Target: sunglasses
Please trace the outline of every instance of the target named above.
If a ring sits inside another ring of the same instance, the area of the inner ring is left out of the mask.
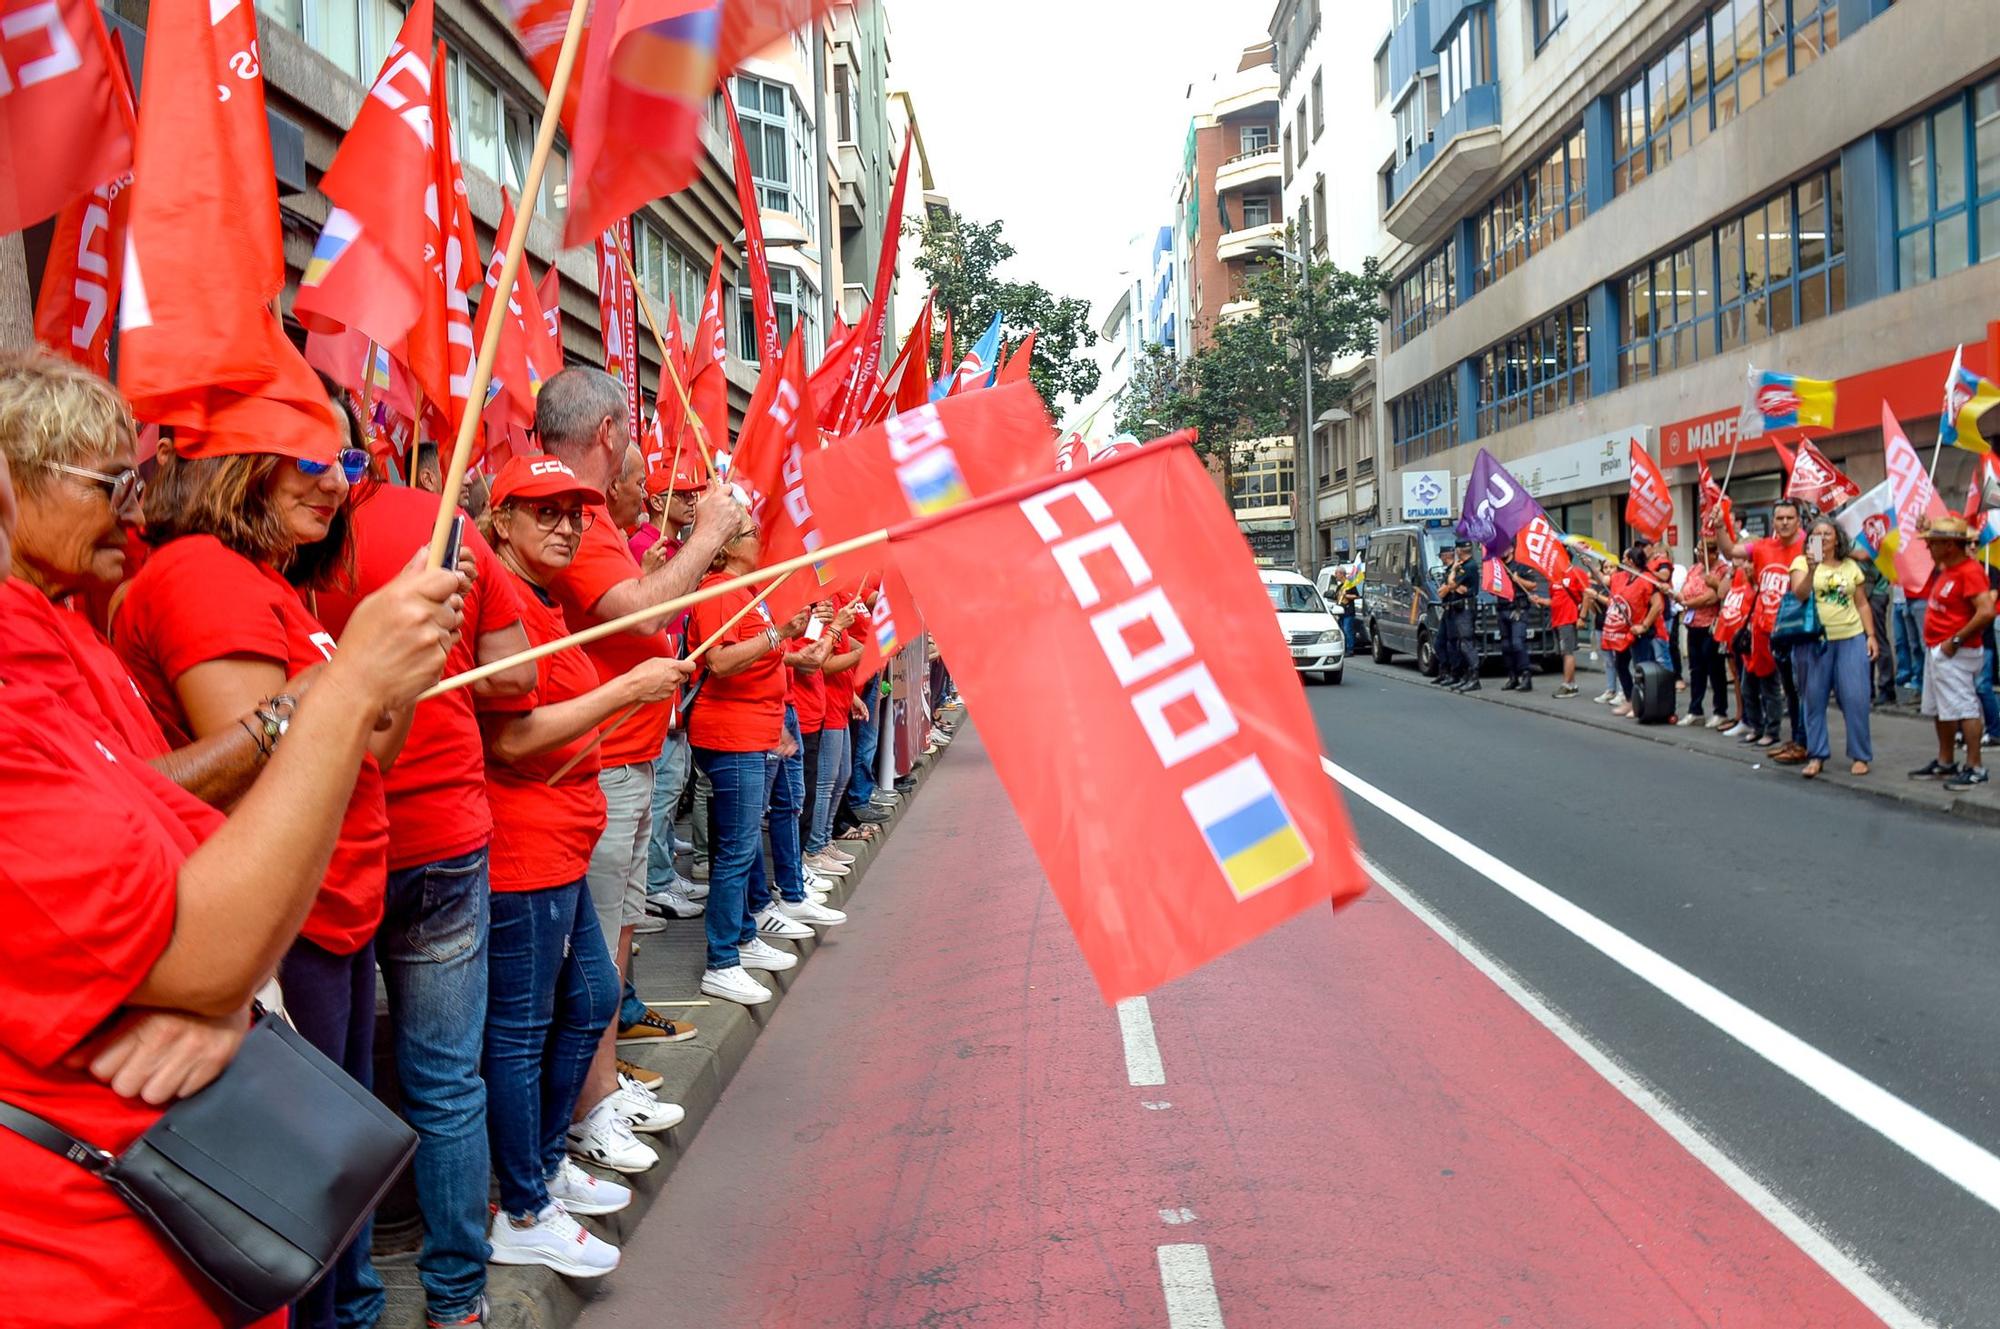
[[[137,470],[128,468],[114,475],[57,462],[53,467],[60,472],[104,486],[107,491],[110,505],[114,512],[125,510],[128,505],[137,503],[142,500],[145,488],[145,479]]]
[[[571,526],[580,534],[590,529],[594,522],[594,514],[589,508],[567,508],[556,504],[542,503],[529,505],[519,505],[531,518],[539,530],[544,533],[552,533],[565,524]]]
[[[349,484],[357,483],[367,472],[370,458],[367,450],[359,448],[348,448],[338,451],[336,460]],[[328,463],[297,459],[296,464],[300,472],[311,477],[318,477],[330,470],[333,463]]]

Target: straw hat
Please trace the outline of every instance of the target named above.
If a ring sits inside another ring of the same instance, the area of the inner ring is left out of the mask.
[[[1954,515],[1942,515],[1934,518],[1920,529],[1920,538],[1927,541],[1952,541],[1970,543],[1975,539],[1975,535],[1968,523],[1961,517]]]

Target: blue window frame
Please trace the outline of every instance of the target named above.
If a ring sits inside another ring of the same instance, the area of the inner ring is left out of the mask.
[[[1917,285],[2000,256],[2000,75],[1967,89],[1898,128],[1894,133],[1897,275],[1899,288]]]
[[[1585,303],[1580,299],[1509,336],[1480,354],[1475,361],[1478,390],[1476,424],[1482,438],[1540,416],[1551,414],[1590,397],[1588,327]]]
[[[1481,291],[1559,239],[1584,218],[1586,205],[1586,139],[1580,125],[1564,136],[1546,157],[1513,179],[1474,215],[1478,250],[1474,268],[1474,291]]]
[[[1450,449],[1457,444],[1457,396],[1453,374],[1447,373],[1430,380],[1391,402],[1390,409],[1394,459],[1397,465]]]
[[[1449,241],[1409,271],[1390,291],[1389,349],[1396,349],[1440,323],[1456,307],[1456,272],[1455,245]]]

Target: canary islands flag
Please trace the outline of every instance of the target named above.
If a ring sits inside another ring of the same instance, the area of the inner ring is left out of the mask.
[[[1945,386],[1945,400],[1940,422],[1940,442],[1979,454],[1989,454],[1993,450],[1980,431],[1978,421],[1986,411],[2000,404],[2000,386],[1962,367],[1962,345],[1955,353]]]
[[[1313,863],[1312,852],[1277,792],[1259,758],[1253,754],[1183,791],[1183,801],[1238,900],[1243,900],[1294,875]]]
[[[1757,371],[1753,366],[1749,372],[1749,387],[1740,432],[1745,437],[1760,437],[1767,429],[1788,428],[1834,428],[1836,385],[1833,381],[1812,379],[1775,371]]]

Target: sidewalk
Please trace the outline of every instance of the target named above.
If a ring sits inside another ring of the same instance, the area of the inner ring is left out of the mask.
[[[701,1007],[662,1006],[667,1017],[692,1022],[699,1029],[696,1039],[666,1046],[624,1045],[619,1054],[665,1077],[657,1096],[685,1108],[686,1120],[670,1132],[642,1137],[662,1155],[660,1165],[642,1175],[614,1178],[634,1189],[633,1205],[615,1216],[579,1220],[609,1241],[625,1247],[760,1036],[822,941],[793,942],[803,963],[784,974],[755,974],[776,990],[772,1001],[754,1009],[719,1000]],[[543,1267],[488,1265],[489,1329],[562,1329],[575,1323],[593,1294],[592,1283],[566,1279]],[[666,930],[639,937],[635,979],[641,998],[649,1003],[701,1000],[698,986],[705,959],[703,920],[667,920]],[[419,1231],[413,1222],[394,1234],[377,1233],[375,1264],[388,1291],[388,1303],[378,1329],[424,1329],[424,1299],[415,1264]],[[916,780],[874,842],[843,845],[857,858],[849,875],[834,882],[829,903],[844,909],[927,780],[941,752],[919,760],[913,772]],[[867,927],[866,914],[855,917],[848,927]]]
[[[1408,662],[1375,665],[1365,654],[1350,659],[1349,668],[1362,668],[1368,675],[1438,692],[1440,705],[1483,702],[1515,708],[1712,756],[1756,769],[1762,774],[1798,780],[1800,767],[1771,763],[1768,749],[1758,749],[1699,726],[1641,725],[1589,700],[1604,688],[1603,666],[1586,655],[1578,660],[1578,698],[1557,701],[1553,694],[1560,681],[1560,674],[1536,673],[1531,694],[1500,691],[1505,679],[1488,675],[1477,693],[1457,695],[1435,687]],[[1850,776],[1844,748],[1844,720],[1836,706],[1829,714],[1831,758],[1816,782],[2000,827],[2000,783],[1954,795],[1932,781],[1912,781],[1905,773],[1936,758],[1936,738],[1931,722],[1916,716],[1908,706],[1877,708],[1870,716],[1875,759],[1868,777]],[[1686,715],[1687,693],[1679,693],[1681,714]],[[1981,757],[1991,767],[1991,757]]]

